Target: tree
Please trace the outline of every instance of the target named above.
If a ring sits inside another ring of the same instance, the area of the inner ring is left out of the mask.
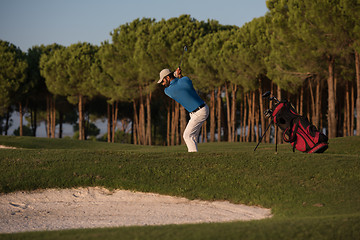
[[[67,96],[69,102],[78,105],[79,119],[79,140],[85,140],[84,131],[84,120],[83,115],[86,98],[90,99],[95,96],[97,92],[91,83],[91,67],[95,60],[94,58],[97,48],[88,43],[77,43],[79,44],[74,44],[64,49],[55,50],[54,53],[47,57],[42,58],[41,61],[42,74],[46,80],[46,84],[50,92],[57,95]]]
[[[360,113],[360,17],[359,19],[360,12],[360,8],[359,1],[355,0],[340,0],[339,4],[339,8],[342,14],[347,17],[346,25],[343,25],[349,33],[350,41],[350,47],[353,51],[355,56],[354,59],[356,75],[357,97],[356,104],[357,119],[356,126],[356,132],[359,137],[360,135],[360,118],[358,113]]]
[[[26,73],[27,65],[25,55],[19,48],[12,44],[8,42],[0,40],[0,114],[2,115],[6,113],[9,117],[9,108],[11,104],[15,102],[19,103],[20,111],[22,110],[21,99],[22,85],[26,79]],[[22,137],[22,116],[21,114],[20,123],[20,134]],[[8,127],[9,126],[5,126],[6,132]]]
[[[152,145],[152,136],[151,132],[152,128],[151,119],[151,103],[152,93],[156,86],[156,82],[153,80],[153,76],[156,76],[158,70],[152,66],[155,60],[149,51],[152,47],[150,44],[151,37],[150,32],[155,20],[153,19],[142,19],[141,24],[137,27],[136,32],[137,42],[136,40],[134,55],[134,59],[137,65],[137,68],[139,72],[137,81],[138,80],[140,99],[140,107],[139,118],[141,122],[145,125],[145,114],[146,116],[146,128],[144,125],[142,128],[142,136],[146,138],[141,141],[148,145]],[[143,100],[143,95],[145,98],[146,114],[145,112]]]
[[[225,60],[223,55],[222,57],[223,46],[232,36],[235,29],[221,30],[217,32],[208,34],[194,42],[194,48],[189,57],[189,62],[194,70],[193,75],[196,80],[196,87],[201,91],[205,93],[209,93],[210,97],[210,142],[215,140],[215,107],[217,104],[218,134],[218,141],[220,141],[221,135],[221,106],[222,108],[221,97],[222,87],[229,79],[225,77],[224,72],[225,72],[223,63]],[[228,101],[227,107],[228,117],[230,113],[230,106]],[[215,99],[215,94],[217,91],[217,102]],[[232,138],[229,134],[229,140]],[[231,120],[229,116],[227,120]],[[230,125],[228,128],[231,131]]]
[[[125,101],[129,102],[133,100],[134,114],[133,124],[134,128],[134,142],[136,145],[141,138],[141,144],[145,144],[145,133],[140,137],[139,125],[136,107],[136,100],[139,96],[139,92],[142,95],[139,90],[138,77],[139,71],[137,68],[138,66],[134,58],[135,50],[135,45],[137,41],[136,30],[137,32],[138,27],[144,24],[146,25],[148,20],[141,20],[137,19],[132,22],[122,25],[117,28],[111,33],[112,39],[112,44],[105,43],[101,48],[99,54],[101,69],[97,69],[104,74],[102,75],[105,84],[103,87],[99,86],[103,95],[109,99],[109,103],[114,104],[113,109],[115,109],[115,113],[113,118],[113,124],[117,121],[117,101]],[[115,136],[115,130],[114,125],[113,126],[113,140]]]
[[[202,41],[202,38],[208,34],[221,30],[232,28],[229,26],[222,26],[217,21],[211,20],[206,22],[200,21],[190,17],[190,15],[182,15],[177,18],[171,18],[167,20],[163,19],[155,24],[151,27],[151,32],[152,37],[149,45],[148,52],[154,60],[153,63],[157,70],[156,77],[161,69],[166,68],[173,70],[177,69],[185,44],[188,48],[186,55],[183,60],[182,63],[183,74],[188,75],[192,78],[195,88],[201,89],[203,84],[197,82],[200,78],[196,76],[193,63],[189,64],[191,60],[192,52],[196,49],[195,42],[198,41]],[[169,120],[168,127],[169,131],[171,129],[171,139],[178,140],[185,128],[186,122],[186,110],[170,100],[168,108],[168,122]],[[178,131],[179,119],[176,118],[180,118],[180,131]],[[171,119],[170,115],[176,117]],[[180,115],[176,112],[180,110]]]
[[[307,59],[314,59],[317,64],[315,66],[320,67],[327,75],[328,103],[328,136],[331,138],[336,137],[336,132],[337,128],[335,102],[336,97],[335,72],[335,68],[336,60],[349,44],[349,32],[343,27],[347,22],[347,17],[341,11],[339,1],[334,1],[292,0],[286,1],[268,0],[267,4],[272,17],[277,24],[278,29],[282,29],[284,34],[280,36],[289,36],[294,41],[286,41],[290,55],[293,51],[293,56],[299,56],[304,53]],[[304,73],[304,67],[309,66],[309,61],[303,61],[303,64],[297,66],[296,71]]]
[[[28,68],[27,75],[27,81],[31,86],[29,91],[27,95],[27,100],[30,111],[30,125],[34,136],[36,135],[37,123],[39,119],[38,118],[37,114],[39,110],[46,110],[47,114],[46,121],[48,137],[52,136],[54,137],[55,126],[54,125],[55,121],[54,116],[54,112],[50,112],[50,106],[54,106],[52,109],[55,110],[55,100],[54,96],[48,90],[45,82],[45,78],[41,75],[40,70],[40,60],[43,55],[48,55],[57,49],[64,48],[57,44],[45,45],[38,46],[34,46],[28,50],[27,55]]]
[[[269,16],[263,16],[265,17],[255,18],[250,22],[243,25],[236,33],[232,41],[224,45],[224,49],[228,49],[223,51],[225,55],[224,59],[226,59],[224,68],[226,69],[225,73],[228,74],[228,78],[233,84],[241,87],[245,93],[251,91],[252,98],[248,97],[249,107],[249,116],[251,112],[251,129],[248,125],[250,136],[254,137],[256,134],[256,141],[261,134],[258,123],[258,119],[260,119],[261,129],[265,129],[265,120],[263,116],[262,89],[266,87],[265,83],[268,83],[267,70],[265,60],[269,57],[270,51],[270,44],[268,36],[269,28]],[[258,95],[259,103],[258,105],[254,99]],[[255,125],[257,125],[257,132],[255,135]],[[246,111],[246,102],[243,110]],[[260,113],[256,110],[260,109]]]
[[[118,70],[123,62],[117,58],[118,53],[114,46],[106,42],[104,42],[95,56],[96,60],[91,69],[92,78],[93,86],[95,86],[98,92],[107,99],[108,107],[107,105],[108,114],[107,119],[108,117],[108,142],[115,142],[115,136],[116,124],[118,117],[118,105],[119,101],[130,101],[131,97],[128,93],[132,91],[126,87],[130,87],[122,77],[122,72],[118,71]]]

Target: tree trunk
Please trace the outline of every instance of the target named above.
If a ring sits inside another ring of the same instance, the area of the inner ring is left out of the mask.
[[[261,131],[260,132],[260,127],[258,133],[261,137],[264,132],[266,128],[265,120],[264,115],[264,110],[263,101],[262,94],[263,96],[262,87],[262,81],[263,80],[259,79],[259,98],[260,114],[259,118],[260,118]]]
[[[354,134],[354,108],[355,110],[354,103],[355,103],[354,96],[354,85],[352,82],[351,87],[351,94],[350,101],[351,99],[350,107],[351,105],[350,109],[351,111],[350,120],[350,136],[353,136]]]
[[[171,118],[172,122],[171,127],[171,146],[174,146],[175,144],[175,132],[176,128],[175,123],[175,105],[176,103],[173,99],[172,104],[172,114]]]
[[[114,143],[115,141],[115,136],[117,123],[118,117],[118,101],[116,101],[113,103],[112,112],[112,138],[111,142]]]
[[[315,116],[313,124],[319,129],[319,123],[321,112],[321,105],[320,84],[321,82],[319,77],[317,77],[316,80],[316,87],[315,104]]]
[[[300,114],[300,110],[299,112],[300,108],[300,94],[298,95],[296,95],[296,108],[295,108],[298,114]]]
[[[145,117],[145,112],[144,101],[142,92],[142,88],[140,85],[139,87],[140,100],[139,113],[139,125],[140,139],[140,143],[141,145],[145,145],[146,144],[146,140]]]
[[[79,95],[78,112],[79,110],[79,140],[84,140],[84,133],[83,128],[84,130],[83,121],[83,96],[81,95]]]
[[[86,139],[88,138],[88,134],[90,126],[89,112],[88,114],[84,109],[84,136],[83,134],[85,140]]]
[[[252,93],[252,108],[251,112],[252,124],[252,141],[255,141],[256,140],[255,125],[255,118],[256,102],[256,93],[254,90]]]
[[[46,129],[47,137],[50,138],[50,96],[47,96],[46,99]]]
[[[356,108],[357,115],[356,122],[356,135],[359,136],[360,136],[360,55],[359,53],[355,51],[355,57],[356,75],[357,91]]]
[[[30,112],[31,114],[31,121],[30,119],[31,124],[32,136],[36,137],[37,123],[37,108],[35,105],[33,109],[32,108]]]
[[[167,138],[167,145],[170,146],[171,144],[170,136],[171,134],[171,107],[172,101],[169,101],[167,107],[167,136],[166,134]]]
[[[185,129],[186,127],[186,111],[184,107],[182,106],[180,106],[180,134],[181,144],[185,144],[183,137],[182,138]]]
[[[303,115],[303,109],[304,95],[304,86],[301,86],[300,96],[300,100],[299,113],[301,115]]]
[[[107,142],[110,143],[112,138],[111,137],[112,121],[112,117],[111,104],[109,103],[107,103],[107,120],[108,118],[107,125]]]
[[[252,106],[251,97],[251,93],[247,93],[248,107],[248,121],[247,125],[248,127],[247,142],[251,142],[252,140],[252,129],[251,131],[252,127]]]
[[[139,122],[137,110],[136,104],[136,100],[134,98],[133,103],[133,117],[134,115],[133,132],[134,143],[135,145],[139,144]]]
[[[10,113],[10,107],[8,107],[6,112],[6,116],[5,129],[4,128],[5,132],[6,137],[7,136],[9,127]]]
[[[227,114],[227,118],[228,138],[228,142],[231,142],[232,138],[232,130],[231,126],[230,105],[229,95],[227,83],[225,83],[225,91]]]
[[[322,115],[323,117],[322,104],[322,93],[323,95],[321,88],[322,88],[320,79],[319,82],[319,91],[318,96],[319,94],[318,107],[318,122],[319,130],[322,131],[323,129],[323,119]]]
[[[344,136],[350,136],[350,115],[351,117],[350,108],[350,96],[349,83],[350,82],[346,81],[345,90],[345,106],[346,108],[344,112],[344,125],[345,127],[344,132]]]
[[[113,137],[113,144],[115,141],[116,130],[118,119],[118,112],[119,110],[118,105],[118,101],[114,102],[116,103],[115,108],[115,114],[113,123],[113,126],[116,126],[112,128],[114,129],[112,139]]]
[[[218,137],[217,141],[220,142],[221,140],[221,107],[222,103],[221,98],[221,88],[219,85],[217,95],[217,126],[218,124],[217,129],[217,139]]]
[[[212,92],[211,90],[210,105],[210,142],[215,142],[215,130],[216,126],[215,117],[215,88]]]
[[[22,104],[23,103],[19,102],[19,108],[20,120],[19,135],[22,136],[23,136],[23,113]]]
[[[247,112],[248,112],[247,103],[248,94],[246,94],[248,93],[244,94],[244,98],[243,109],[244,112],[243,117],[243,131],[242,129],[243,134],[242,138],[242,142],[246,142],[247,140]]]
[[[180,105],[177,101],[175,104],[175,120],[174,118],[175,126],[175,144],[178,145],[180,144],[179,127],[179,117]]]
[[[62,138],[63,132],[63,119],[64,115],[60,110],[59,113],[59,138]]]
[[[131,123],[131,131],[130,129],[131,133],[130,143],[133,143],[135,146],[134,135],[134,124],[135,126],[134,121],[135,123],[134,117],[134,113],[133,113],[131,121],[132,125]]]
[[[207,121],[204,121],[204,122],[201,128],[201,137],[202,141],[200,141],[206,143],[207,141]]]
[[[276,134],[277,141],[278,143],[282,143],[282,134],[280,130],[278,128],[277,132],[277,136]],[[280,101],[282,98],[282,94],[280,86],[278,84],[277,91],[277,97]]]
[[[331,138],[335,138],[337,129],[336,114],[335,103],[336,105],[335,95],[336,95],[334,82],[334,59],[333,57],[329,57],[328,67],[329,75],[327,79],[328,87],[328,137]]]
[[[34,109],[30,108],[30,126],[32,134],[33,137],[34,135],[34,127],[33,123],[34,125],[33,116],[33,110]],[[2,134],[2,130],[0,126],[0,135]]]
[[[243,118],[242,120],[243,114],[243,102],[241,99],[240,104],[240,108],[239,106],[240,111],[240,115],[239,120],[240,120],[239,127],[240,131],[239,129],[240,134],[239,138],[239,142],[243,142],[242,141],[243,132],[242,134],[243,128]]]
[[[139,136],[140,143],[141,145],[145,145],[146,138],[145,119],[145,111],[143,99],[140,99],[139,114],[139,131],[140,135]]]
[[[237,138],[236,120],[236,100],[237,86],[236,84],[232,84],[232,102],[231,119],[232,137],[232,142],[236,142]]]
[[[51,105],[51,138],[55,138],[55,134],[56,120],[56,114],[55,99],[50,99]]]
[[[309,86],[311,101],[311,120],[309,117],[309,121],[310,119],[313,124],[315,122],[316,114],[316,106],[315,99],[313,91],[312,82],[310,78],[309,80]],[[310,112],[309,110],[308,112]]]
[[[36,137],[37,125],[37,109],[35,106],[33,117],[34,122],[33,127],[34,125],[33,130],[33,136]]]
[[[149,93],[148,95],[147,93],[146,100],[147,115],[147,119],[146,136],[146,144],[148,145],[152,145],[151,134],[151,102],[151,93]]]
[[[311,121],[310,114],[311,110],[310,101],[306,101],[306,109],[307,109],[306,113],[307,115],[306,116],[309,121]]]
[[[172,116],[171,133],[171,144],[172,146],[177,145],[179,145],[179,114],[180,104],[175,101],[172,101],[172,107],[173,105],[172,112]]]
[[[259,128],[260,130],[259,125],[259,112],[257,108],[255,111],[255,125],[257,130],[256,133],[256,142],[260,141],[259,140],[260,131]],[[257,105],[255,104],[254,104],[255,106]]]

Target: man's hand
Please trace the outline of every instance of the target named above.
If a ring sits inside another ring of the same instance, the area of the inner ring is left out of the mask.
[[[175,75],[175,77],[179,78],[183,78],[182,77],[181,69],[179,68],[177,68],[174,75]]]

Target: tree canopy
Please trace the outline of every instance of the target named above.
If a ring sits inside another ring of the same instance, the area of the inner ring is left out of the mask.
[[[264,128],[264,120],[254,123],[263,105],[260,94],[263,91],[277,88],[279,94],[283,91],[295,102],[299,111],[307,113],[314,121],[317,127],[325,129],[331,137],[343,135],[356,127],[360,135],[360,118],[354,123],[355,113],[360,111],[360,62],[359,58],[360,46],[360,8],[357,0],[266,0],[269,11],[265,16],[255,18],[242,26],[224,26],[215,20],[199,21],[187,15],[157,21],[149,18],[137,19],[117,27],[110,33],[112,41],[104,41],[99,47],[86,43],[78,43],[65,47],[57,45],[34,47],[27,52],[28,62],[24,60],[25,55],[16,46],[1,40],[0,99],[1,113],[17,101],[20,93],[28,92],[23,98],[29,98],[41,92],[55,97],[64,95],[69,102],[78,106],[80,139],[83,139],[83,115],[87,102],[95,97],[105,99],[113,108],[113,126],[117,125],[117,107],[119,103],[132,104],[131,117],[133,141],[142,144],[150,144],[156,133],[167,139],[170,131],[178,137],[182,135],[178,129],[179,108],[171,103],[163,104],[166,98],[162,92],[162,88],[156,83],[160,69],[166,68],[177,69],[185,45],[187,50],[182,62],[183,73],[191,78],[195,87],[206,101],[211,101],[210,127],[211,139],[215,139],[215,125],[219,135],[228,135],[234,140],[237,133],[236,128],[246,129],[253,128],[244,134],[260,135],[254,131]],[[167,134],[163,129],[167,123]],[[346,121],[348,126],[342,127]],[[357,99],[355,112],[355,98]],[[203,131],[206,136],[206,127]]]
[[[0,103],[0,114],[5,113],[10,105],[15,102],[15,100],[20,98],[21,94],[18,92],[21,88],[23,82],[24,83],[26,79],[27,61],[26,63],[25,55],[19,48],[12,44],[8,42],[0,40]]]

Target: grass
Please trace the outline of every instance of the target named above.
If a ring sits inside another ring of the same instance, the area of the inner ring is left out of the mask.
[[[199,145],[200,153],[187,153],[185,146],[168,147],[150,146],[142,146],[62,139],[53,139],[22,137],[10,137],[0,136],[0,145],[15,146],[19,149],[0,149],[0,192],[4,193],[22,190],[32,190],[42,188],[67,188],[85,186],[101,186],[111,189],[126,189],[185,197],[190,199],[215,200],[227,200],[234,203],[263,206],[272,209],[274,217],[266,220],[245,222],[137,227],[126,227],[106,229],[95,229],[9,234],[0,235],[0,239],[97,239],[101,237],[108,239],[297,239],[360,239],[360,137],[352,137],[331,139],[329,148],[324,154],[306,154],[298,152],[293,153],[290,144],[279,145],[278,155],[274,153],[274,144],[261,144],[256,152],[252,152],[256,143],[208,143]]]

